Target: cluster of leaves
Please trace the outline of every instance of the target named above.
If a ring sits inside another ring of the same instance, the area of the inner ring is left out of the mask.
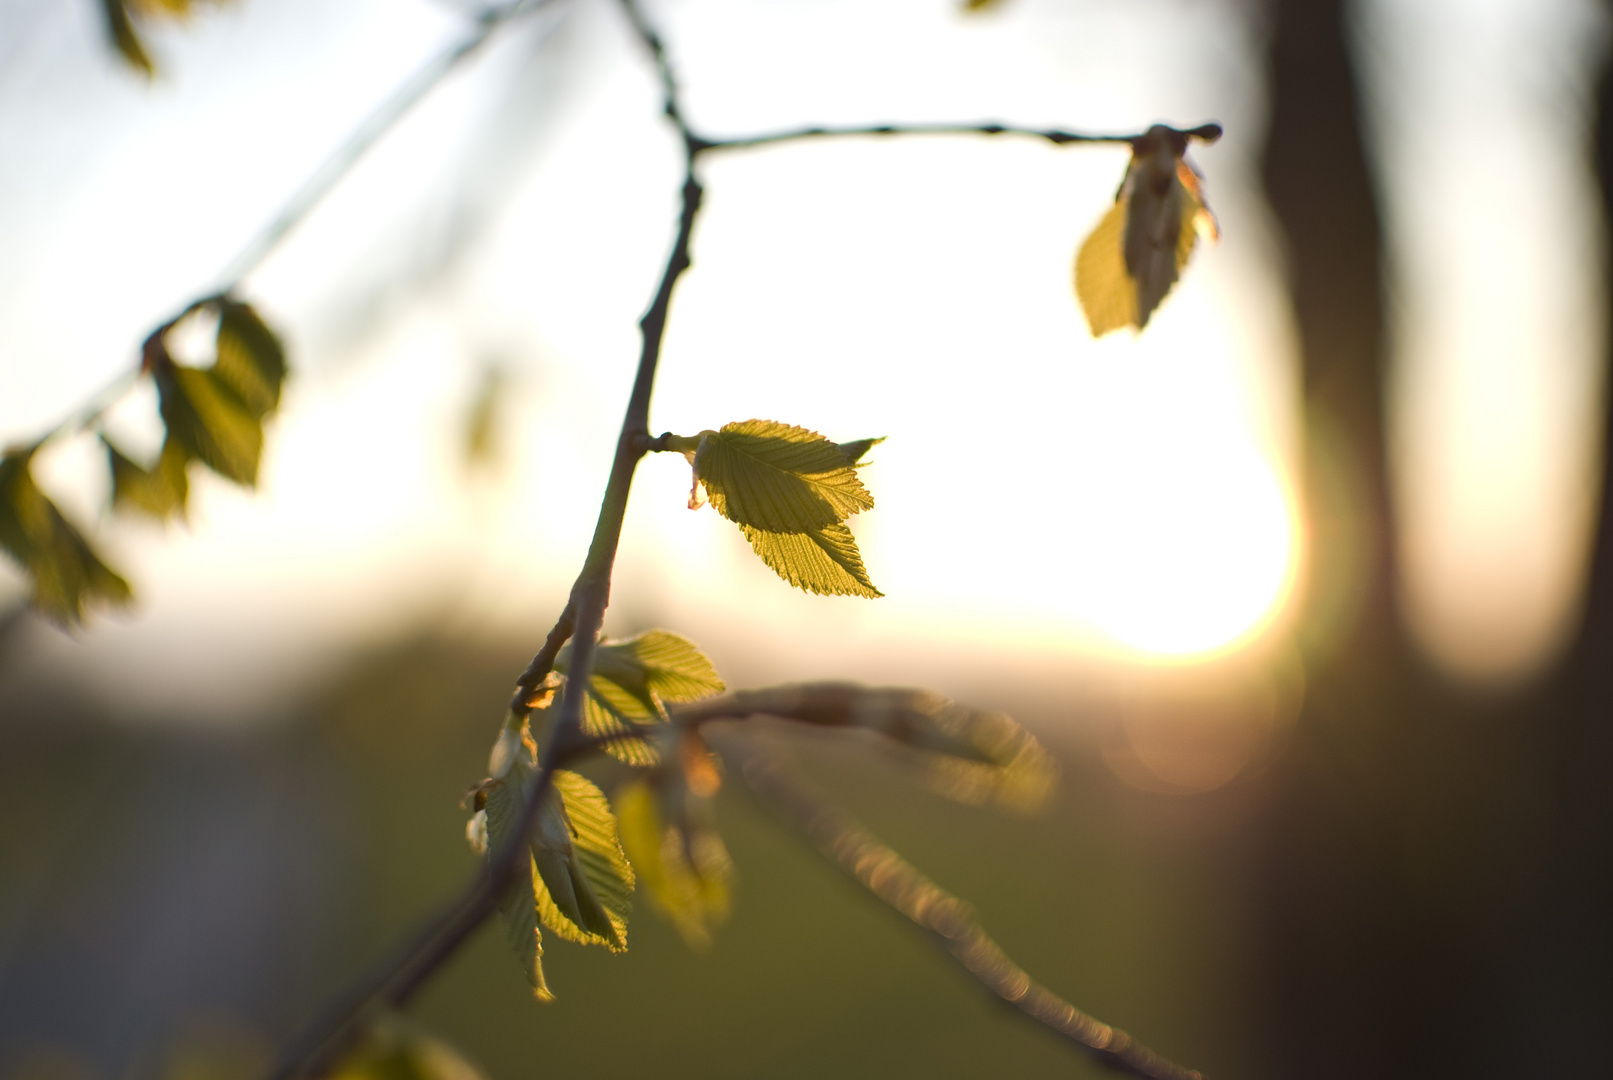
[[[138,24],[154,19],[183,19],[204,4],[221,5],[228,0],[102,0],[108,31],[117,50],[128,64],[149,78],[155,74],[155,67],[137,29]]]
[[[666,449],[683,452],[694,468],[689,507],[696,510],[708,500],[721,515],[737,524],[757,555],[784,580],[801,589],[822,595],[845,595],[875,598],[883,595],[872,583],[846,519],[875,505],[856,472],[868,450],[884,440],[873,438],[838,444],[813,431],[775,421],[751,419],[689,437],[666,436]]]
[[[1209,124],[1185,132],[1158,124],[1132,141],[1132,158],[1113,205],[1079,249],[1075,266],[1075,290],[1095,338],[1129,325],[1140,331],[1175,283],[1190,257],[1200,231],[1214,239],[1218,227],[1203,198],[1199,174],[1184,157],[1190,140],[1213,142],[1222,134],[1219,125]]]
[[[565,940],[624,952],[633,893],[639,885],[691,946],[704,946],[729,911],[732,864],[717,827],[712,802],[721,785],[722,764],[701,733],[705,723],[768,716],[792,722],[867,731],[915,753],[945,793],[973,802],[992,796],[1018,809],[1029,809],[1047,792],[1053,777],[1052,759],[1033,738],[1007,717],[971,711],[922,691],[870,689],[846,683],[824,683],[729,693],[709,660],[686,638],[658,629],[624,641],[600,644],[585,692],[583,718],[585,748],[602,750],[630,769],[608,798],[595,782],[572,770],[556,768],[527,836],[515,838],[540,769],[540,745],[556,737],[552,719],[568,675],[547,679],[529,716],[511,712],[490,757],[490,777],[471,790],[473,813],[466,834],[474,849],[489,856],[511,842],[525,843],[527,856],[500,908],[508,939],[538,998],[552,997],[542,966],[544,930]],[[568,666],[564,652],[556,670]]]
[[[165,521],[186,516],[189,494],[189,469],[193,461],[242,486],[255,487],[263,442],[263,423],[277,408],[287,372],[284,351],[278,339],[250,305],[224,296],[197,302],[147,337],[140,372],[155,382],[165,437],[155,463],[144,467],[100,431],[111,475],[112,508]],[[132,598],[128,583],[100,559],[81,531],[66,519],[33,479],[31,466],[45,439],[30,446],[8,450],[0,460],[0,547],[21,565],[31,580],[34,609],[63,627],[77,626],[94,604],[124,605]],[[170,354],[166,339],[181,320],[204,314],[217,317],[214,361],[206,367],[181,366]]]

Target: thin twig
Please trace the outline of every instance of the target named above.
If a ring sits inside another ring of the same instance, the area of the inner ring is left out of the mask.
[[[326,196],[376,142],[402,120],[419,101],[504,26],[515,19],[554,4],[556,0],[515,0],[481,12],[471,33],[430,60],[359,124],[288,200],[279,213],[253,237],[220,276],[216,288],[184,309],[187,313],[211,299],[229,295]],[[54,439],[92,426],[135,385],[143,371],[138,368],[118,374],[74,411],[27,444],[37,448]],[[547,34],[559,25],[559,15],[545,28]],[[171,327],[177,319],[170,319],[158,331]]]
[[[255,269],[363,157],[366,152],[451,72],[483,46],[505,23],[553,4],[553,0],[518,0],[486,9],[477,18],[474,28],[465,38],[431,58],[358,125],[344,142],[313,172],[283,206],[279,214],[243,247],[221,276],[215,293],[224,296],[234,291],[245,276]],[[559,25],[558,17],[546,27],[546,34]]]
[[[1080,1047],[1105,1066],[1145,1080],[1204,1080],[1202,1074],[1174,1064],[1145,1047],[1124,1032],[1092,1018],[1031,979],[982,928],[968,904],[946,892],[866,830],[855,819],[820,796],[775,755],[749,747],[736,751],[732,742],[723,746],[724,756],[740,758],[740,774],[752,791],[809,838],[817,849],[875,897],[929,933],[978,983],[1008,1006]]]
[[[942,123],[832,127],[813,126],[758,135],[705,141],[703,149],[714,150],[741,149],[816,139],[878,136],[953,135],[985,136],[1008,135],[1043,139],[1055,145],[1078,144],[1132,144],[1138,135],[1087,134],[1055,129],[1035,129],[989,122],[977,124]]]

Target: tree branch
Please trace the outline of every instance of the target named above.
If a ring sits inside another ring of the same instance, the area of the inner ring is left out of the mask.
[[[739,757],[744,782],[768,805],[813,842],[818,851],[884,903],[926,931],[986,990],[1030,1019],[1080,1047],[1103,1065],[1145,1080],[1204,1080],[1203,1075],[1165,1060],[1122,1031],[1094,1019],[1031,979],[983,929],[967,904],[943,890],[861,826],[853,817],[826,801],[776,756],[749,746],[735,755],[732,741],[721,748],[725,757]]]
[[[656,59],[665,92],[665,111],[685,136],[683,195],[677,234],[652,302],[641,320],[642,343],[638,366],[590,549],[565,609],[542,648],[519,679],[511,709],[530,713],[529,698],[550,671],[562,645],[571,637],[573,650],[559,718],[508,844],[494,852],[485,871],[384,963],[358,981],[286,1048],[270,1075],[275,1080],[319,1076],[335,1064],[376,1005],[403,1007],[494,911],[514,875],[556,768],[597,747],[581,735],[581,716],[595,649],[609,597],[611,577],[634,472],[648,445],[648,410],[675,282],[691,264],[690,244],[703,193],[693,169],[698,146],[680,117],[674,83],[659,42],[630,0],[621,0],[633,25]]]
[[[663,43],[634,0],[620,0],[626,17],[654,63],[661,87],[663,112],[675,126],[683,144],[682,198],[676,236],[652,300],[641,320],[641,352],[589,551],[564,609],[543,646],[520,677],[509,709],[525,717],[567,639],[572,641],[572,654],[558,718],[510,841],[492,853],[485,870],[387,960],[351,986],[283,1052],[270,1076],[275,1080],[319,1076],[335,1064],[377,1006],[403,1007],[496,909],[519,864],[556,769],[621,737],[587,738],[582,735],[582,709],[605,612],[630,489],[638,461],[651,449],[664,449],[666,436],[652,440],[648,428],[649,406],[674,288],[691,263],[692,234],[705,194],[695,170],[699,157],[708,150],[744,148],[821,137],[892,134],[1030,134],[1055,143],[1124,143],[1131,138],[1021,129],[996,124],[827,129],[816,128],[719,141],[704,139],[691,128],[683,113],[678,86]],[[967,916],[964,908],[841,815],[842,833],[854,830],[906,871],[907,892],[880,896],[949,942],[949,950],[1004,1000],[1086,1048],[1100,1060],[1139,1076],[1164,1080],[1192,1080],[1200,1075],[1166,1064],[1119,1032],[1093,1020],[1031,982]],[[945,908],[954,922],[929,923],[899,903],[910,894],[924,898],[932,919]],[[268,232],[276,240],[290,229],[276,224]],[[473,43],[457,53],[448,66],[475,47]]]

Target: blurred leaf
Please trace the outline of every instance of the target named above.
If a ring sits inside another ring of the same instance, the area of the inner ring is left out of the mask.
[[[583,720],[584,733],[597,738],[620,732],[626,736],[641,725],[664,722],[666,703],[690,702],[725,690],[725,685],[708,658],[689,640],[666,630],[651,630],[621,642],[596,646]],[[605,744],[605,751],[631,765],[646,766],[657,761],[653,748],[641,738],[626,738]],[[571,647],[568,643],[558,655],[554,668],[562,674],[569,670]]]
[[[126,581],[102,562],[79,531],[69,523],[35,483],[30,472],[32,449],[8,452],[0,462],[0,548],[21,564],[33,581],[32,604],[40,614],[66,628],[82,624],[87,607],[98,602],[121,607],[131,600],[131,591]]]
[[[148,77],[154,74],[154,66],[134,26],[134,18],[146,19],[153,17],[183,18],[203,3],[222,4],[228,0],[102,0],[103,9],[114,45],[130,65]]]
[[[278,406],[287,372],[284,351],[278,339],[249,304],[225,299],[218,302],[219,318],[216,339],[216,359],[213,370],[220,382],[231,390],[254,418],[260,419],[274,411]]]
[[[183,367],[168,361],[156,365],[152,371],[158,391],[161,414],[169,436],[181,449],[221,475],[247,487],[255,487],[264,434],[258,416],[214,370]]]
[[[188,454],[171,439],[165,440],[157,464],[149,471],[127,457],[103,433],[101,437],[107,451],[113,486],[113,507],[119,510],[131,510],[164,521],[174,517],[185,519],[188,496]]]
[[[852,533],[844,524],[832,524],[825,527],[801,532],[775,532],[744,525],[740,528],[758,556],[783,579],[798,588],[821,595],[845,595],[875,598],[884,596],[873,584],[865,568]]]
[[[663,801],[657,786],[646,780],[634,780],[618,789],[614,800],[620,822],[622,844],[653,903],[668,918],[691,947],[708,947],[714,927],[728,918],[733,865],[718,833],[709,824],[709,800],[689,795],[686,785],[679,788],[680,798],[666,801],[684,803],[684,812],[663,813]],[[680,825],[669,822],[667,818],[681,819]],[[692,802],[696,813],[687,812]]]
[[[726,425],[718,432],[704,432],[693,463],[696,478],[703,483],[713,506],[725,517],[737,523],[775,532],[800,532],[836,524],[875,504],[846,455],[835,443],[810,430],[773,421],[751,420]]]
[[[385,1022],[373,1025],[362,1040],[345,1055],[327,1075],[330,1080],[485,1080],[482,1072],[446,1043],[406,1026],[396,1018],[388,1018]]]
[[[1214,219],[1204,202],[1198,176],[1184,158],[1189,139],[1213,141],[1222,133],[1218,125],[1210,124],[1184,132],[1158,124],[1133,141],[1133,155],[1116,201],[1083,244],[1077,256],[1075,278],[1077,295],[1095,338],[1126,325],[1141,330],[1179,278],[1195,246],[1199,230],[1215,236]]]
[[[536,898],[537,912],[544,925],[562,938],[580,943],[604,945],[614,952],[626,951],[626,922],[631,911],[635,877],[618,838],[616,819],[604,794],[587,778],[564,769],[554,773],[554,792],[564,801],[543,809],[533,843],[534,857],[541,879]]]
[[[542,937],[537,914],[537,897],[538,880],[535,866],[530,855],[517,870],[515,882],[500,903],[500,911],[508,940],[537,997],[546,1002],[554,997],[546,984],[542,964]],[[529,758],[516,764],[504,779],[484,785],[479,796],[485,804],[485,853],[501,850],[514,834],[520,821],[522,804],[519,794],[534,772]]]
[[[113,44],[129,65],[149,78],[154,74],[154,67],[133,25],[124,0],[103,0],[103,8]]]
[[[484,370],[478,390],[466,414],[464,426],[464,461],[469,468],[495,469],[501,462],[502,452],[500,426],[500,405],[508,392],[509,380],[500,367],[488,365]]]
[[[964,0],[962,7],[966,12],[977,13],[989,11],[1003,6],[1004,0]]]

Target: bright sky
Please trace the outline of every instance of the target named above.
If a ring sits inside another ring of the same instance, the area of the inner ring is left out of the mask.
[[[1014,665],[1033,655],[1044,675],[1116,657],[1193,659],[1249,641],[1281,607],[1300,551],[1291,507],[1292,335],[1265,209],[1251,188],[1264,129],[1259,32],[1241,4],[1014,0],[992,18],[962,18],[949,0],[685,0],[651,5],[687,85],[694,122],[722,134],[802,124],[985,119],[1103,131],[1219,119],[1228,137],[1195,153],[1226,239],[1203,249],[1144,335],[1090,340],[1070,292],[1070,261],[1123,175],[1124,151],[977,139],[818,143],[713,160],[692,271],[678,291],[651,424],[685,434],[755,415],[812,427],[836,439],[888,435],[864,475],[879,505],[852,523],[883,601],[815,598],[789,590],[712,510],[687,511],[688,466],[674,454],[647,459],[634,490],[608,629],[654,621],[800,676],[835,674],[894,682],[938,664]],[[141,594],[134,614],[101,620],[80,640],[41,643],[42,662],[85,669],[151,709],[177,699],[235,702],[295,683],[285,673],[340,644],[381,636],[422,618],[538,634],[554,616],[585,548],[637,352],[636,324],[671,240],[677,165],[646,68],[610,3],[576,0],[564,26],[541,49],[532,31],[513,33],[398,128],[245,287],[294,348],[295,381],[272,431],[259,494],[197,483],[190,530],[111,522],[97,533]],[[0,357],[0,440],[26,439],[128,364],[150,326],[202,290],[340,137],[461,25],[455,6],[418,0],[249,0],[156,40],[165,75],[149,89],[109,60],[93,4],[0,0]],[[1544,339],[1564,377],[1525,426],[1540,448],[1516,488],[1562,458],[1549,432],[1563,430],[1581,467],[1589,419],[1582,401],[1596,334]],[[459,425],[487,361],[509,369],[509,465],[500,479],[466,483],[456,462]],[[78,521],[98,518],[105,471],[88,445],[63,447],[40,471]],[[1555,589],[1531,624],[1553,628],[1576,579],[1574,519],[1557,494],[1531,507],[1565,516],[1564,538],[1534,544]],[[1583,327],[1585,297],[1572,293],[1514,321],[1514,343],[1567,316]],[[138,399],[112,419],[127,441],[154,447],[151,400]],[[1566,197],[1563,158],[1546,151],[1519,173]],[[1551,216],[1518,242],[1554,243],[1567,224]]]

